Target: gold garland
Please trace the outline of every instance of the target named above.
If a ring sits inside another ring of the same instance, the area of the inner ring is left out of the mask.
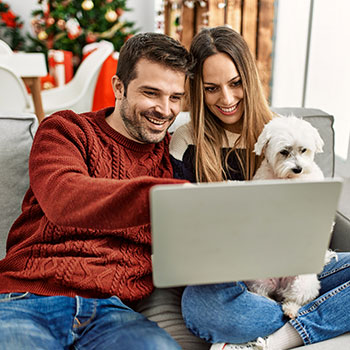
[[[109,29],[107,31],[100,33],[91,32],[92,35],[95,35],[96,38],[108,39],[113,37],[116,32],[125,25],[125,22],[118,22]],[[60,39],[61,38],[67,34],[63,32],[58,34],[54,37],[54,39],[55,41]]]

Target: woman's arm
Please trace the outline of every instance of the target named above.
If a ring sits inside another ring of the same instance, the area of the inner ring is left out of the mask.
[[[177,129],[174,133],[171,139],[170,144],[170,157],[173,168],[174,178],[179,179],[185,179],[191,182],[196,182],[195,169],[195,146],[193,140],[190,124],[185,124]]]

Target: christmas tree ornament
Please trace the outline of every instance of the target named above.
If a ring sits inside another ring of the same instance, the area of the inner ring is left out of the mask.
[[[47,90],[53,88],[54,86],[53,82],[49,81],[45,81],[44,83],[43,81],[42,88],[43,90]]]
[[[86,36],[86,41],[87,43],[91,43],[96,42],[97,38],[97,35],[96,34],[92,32],[88,32]]]
[[[112,3],[114,1],[112,0],[106,0],[106,3]]]
[[[77,19],[75,18],[70,18],[66,23],[66,27],[68,34],[68,38],[72,40],[73,40],[80,36],[81,32],[81,28],[79,23]]]
[[[133,34],[128,34],[125,38],[125,42],[132,37],[133,37]]]
[[[31,21],[31,25],[35,34],[38,35],[38,34],[42,29],[41,25],[40,24],[38,19],[37,18],[33,18]]]
[[[116,21],[118,17],[117,13],[113,10],[111,9],[107,11],[105,15],[105,19],[109,22],[112,23]]]
[[[48,26],[52,26],[55,22],[55,19],[52,17],[48,17],[46,21],[46,23]]]
[[[93,9],[94,8],[94,4],[92,0],[84,0],[81,4],[82,9],[86,11],[89,11]]]
[[[115,10],[117,14],[119,17],[123,15],[122,14],[124,13],[124,10],[120,8],[118,8]]]
[[[38,39],[41,41],[46,40],[48,37],[48,33],[47,35],[46,31],[43,30],[39,32],[38,35]]]
[[[65,20],[61,19],[60,18],[57,22],[57,25],[60,30],[64,30],[66,28],[66,24]]]

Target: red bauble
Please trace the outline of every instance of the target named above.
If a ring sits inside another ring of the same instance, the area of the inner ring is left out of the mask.
[[[132,37],[133,37],[133,34],[128,34],[124,40],[124,42],[125,42]]]
[[[52,17],[48,17],[46,21],[47,26],[51,26],[55,23],[55,19]]]
[[[124,10],[120,8],[118,8],[114,11],[117,13],[118,17],[122,15],[124,12]]]
[[[91,43],[96,42],[97,38],[97,35],[91,32],[89,32],[86,37],[86,41],[87,43]]]

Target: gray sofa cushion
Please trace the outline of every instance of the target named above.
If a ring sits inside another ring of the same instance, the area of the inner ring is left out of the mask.
[[[33,114],[11,115],[0,114],[0,191],[1,195],[0,206],[0,260],[4,257],[5,253],[6,241],[8,232],[12,224],[19,214],[23,197],[29,185],[28,166],[28,158],[34,135],[38,126],[37,117]]]

